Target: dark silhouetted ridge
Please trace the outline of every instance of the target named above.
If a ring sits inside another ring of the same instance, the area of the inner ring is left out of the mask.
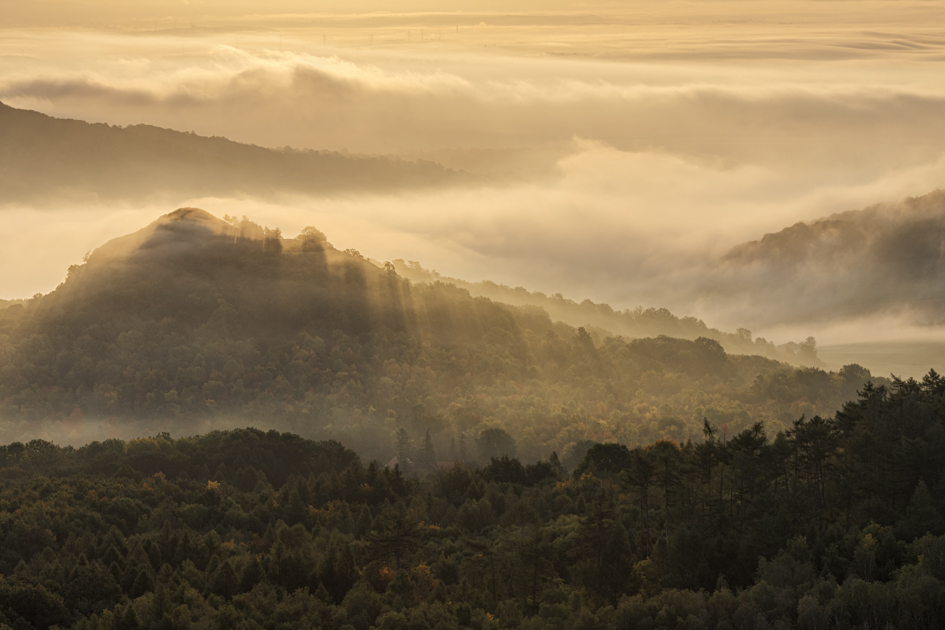
[[[117,126],[54,118],[37,112],[17,109],[0,103],[0,189],[3,202],[36,202],[62,200],[108,200],[173,199],[207,196],[246,196],[269,197],[281,194],[318,194],[375,192],[458,184],[470,180],[470,176],[427,161],[407,161],[386,157],[354,156],[333,152],[305,151],[281,151],[235,142],[219,137],[207,137],[147,125]]]

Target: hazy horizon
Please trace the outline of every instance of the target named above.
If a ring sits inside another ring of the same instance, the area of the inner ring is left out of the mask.
[[[75,202],[43,207],[7,203],[3,208],[0,298],[24,297],[53,289],[86,252],[181,206],[198,206],[216,214],[244,215],[291,235],[313,224],[341,248],[351,247],[376,260],[409,259],[451,277],[495,282],[623,307],[663,306],[729,330],[742,325],[779,342],[811,334],[826,344],[942,337],[940,329],[927,327],[942,311],[889,304],[862,314],[832,310],[830,278],[812,283],[811,294],[792,290],[753,304],[730,292],[716,266],[731,248],[794,225],[940,189],[945,169],[944,91],[937,80],[945,55],[945,41],[934,28],[944,9],[922,2],[818,3],[574,3],[481,5],[365,2],[311,5],[299,2],[77,3],[17,3],[0,37],[0,102],[60,117],[122,125],[142,123],[252,144],[427,159],[483,176],[482,184],[409,191],[271,199],[243,195],[134,203]],[[746,292],[770,276],[735,275]],[[808,305],[809,315],[790,311]]]
[[[915,0],[267,0],[0,0],[0,613],[0,628],[263,628],[536,630],[540,628],[945,628],[945,31],[945,3]]]

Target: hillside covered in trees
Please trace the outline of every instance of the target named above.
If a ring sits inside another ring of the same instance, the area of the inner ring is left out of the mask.
[[[357,156],[327,151],[277,150],[235,142],[221,137],[208,137],[141,124],[124,127],[55,118],[33,111],[17,109],[0,103],[0,188],[4,193],[1,203],[42,203],[63,200],[106,201],[242,195],[261,197],[290,194],[327,194],[343,192],[377,193],[383,191],[440,186],[471,181],[471,176],[428,161],[410,161],[384,156]]]
[[[697,440],[680,443],[664,440],[631,449],[616,443],[593,444],[572,472],[556,456],[525,466],[516,458],[493,458],[479,469],[460,463],[430,474],[406,477],[399,468],[367,463],[336,442],[312,442],[290,434],[244,429],[176,440],[165,434],[124,442],[112,439],[72,449],[37,440],[0,446],[0,624],[5,628],[77,628],[82,630],[147,628],[500,629],[855,628],[935,629],[945,623],[945,381],[932,371],[924,380],[866,387],[834,417],[799,419],[773,437],[759,423],[726,438],[707,421]]]
[[[401,454],[415,450],[428,435],[441,460],[462,448],[472,457],[508,454],[534,461],[553,452],[579,460],[588,440],[645,444],[661,438],[683,441],[701,434],[704,417],[730,435],[760,421],[772,432],[785,429],[801,415],[830,415],[872,377],[865,369],[850,365],[837,373],[795,368],[758,356],[730,355],[713,339],[603,337],[553,320],[543,309],[499,304],[444,283],[414,285],[397,275],[392,265],[377,267],[352,250],[339,252],[313,227],[292,239],[244,219],[220,220],[200,210],[182,209],[96,250],[52,293],[0,309],[0,430],[8,441],[36,436],[79,443],[101,437],[147,435],[169,430],[176,435],[249,424],[289,430],[310,437],[339,439],[366,457],[385,461],[395,453],[391,443],[400,432]],[[502,452],[474,450],[474,444],[487,428],[507,433]]]
[[[761,337],[753,337],[750,330],[741,327],[734,333],[727,333],[708,326],[700,319],[690,316],[678,317],[665,308],[643,308],[616,310],[608,304],[584,300],[578,303],[559,294],[549,295],[539,292],[531,292],[522,287],[512,288],[489,281],[467,282],[460,279],[441,276],[438,272],[425,269],[417,262],[398,259],[392,262],[397,272],[413,282],[422,283],[445,282],[469,291],[471,295],[483,297],[515,306],[535,306],[547,311],[554,320],[598,330],[601,335],[620,335],[632,338],[665,336],[693,340],[702,337],[718,341],[728,353],[757,355],[803,367],[820,367],[822,362],[817,357],[815,340],[811,337],[800,343],[793,342],[778,345]]]
[[[883,314],[903,314],[911,321],[930,326],[940,325],[945,319],[941,290],[945,262],[945,190],[936,190],[921,196],[907,198],[895,203],[881,203],[859,210],[851,210],[814,221],[802,222],[734,247],[721,258],[713,276],[709,277],[702,288],[705,298],[743,305],[746,312],[759,315],[756,321],[807,322]]]

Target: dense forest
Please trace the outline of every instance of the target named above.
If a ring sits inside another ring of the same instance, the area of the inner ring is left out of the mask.
[[[678,317],[665,308],[642,308],[616,310],[606,303],[595,303],[587,298],[579,303],[564,297],[561,293],[550,295],[529,291],[522,287],[513,288],[489,281],[467,282],[457,278],[445,277],[435,271],[425,269],[417,262],[398,259],[391,262],[399,274],[416,283],[448,283],[469,291],[471,295],[484,297],[503,303],[518,306],[536,306],[545,310],[553,319],[579,327],[586,327],[606,336],[620,335],[633,338],[665,336],[693,340],[702,337],[718,341],[729,354],[758,355],[804,367],[817,367],[821,365],[816,352],[816,342],[812,336],[801,342],[790,342],[778,345],[761,337],[753,337],[750,330],[742,328],[731,334],[708,326],[700,319],[690,316]]]
[[[409,473],[363,460],[336,442],[313,442],[291,434],[245,429],[175,440],[165,433],[128,442],[112,439],[73,449],[38,440],[0,447],[0,621],[4,628],[78,628],[83,630],[149,628],[497,629],[776,628],[938,628],[945,624],[945,380],[932,371],[923,381],[895,381],[890,387],[869,385],[832,417],[799,418],[771,439],[759,423],[726,438],[707,421],[698,439],[681,443],[665,440],[632,449],[615,442],[593,444],[572,472],[555,455],[530,465],[508,457],[492,458],[479,468],[461,462],[438,468],[426,443]]]
[[[85,201],[244,195],[268,197],[289,194],[336,194],[340,192],[376,192],[447,185],[474,181],[471,176],[428,161],[409,161],[385,156],[360,156],[328,151],[277,150],[235,142],[221,137],[208,137],[141,124],[124,127],[55,118],[33,111],[17,109],[0,103],[0,186],[4,193],[1,203],[32,203],[59,202],[63,199]]]
[[[184,434],[245,425],[271,427],[313,438],[333,438],[355,447],[363,458],[388,461],[393,436],[402,430],[417,445],[428,435],[442,456],[466,443],[470,459],[505,454],[531,463],[555,451],[573,462],[581,459],[589,441],[619,441],[633,446],[668,438],[680,442],[700,436],[704,418],[731,436],[759,421],[771,435],[789,428],[800,415],[831,415],[870,380],[877,385],[890,383],[853,364],[833,374],[816,368],[796,368],[760,356],[727,354],[715,339],[658,337],[632,339],[556,322],[542,309],[501,304],[446,283],[411,284],[389,264],[379,268],[352,250],[339,252],[313,227],[292,239],[243,219],[220,220],[200,210],[182,209],[131,235],[114,240],[89,255],[54,292],[23,302],[0,305],[0,434],[7,442],[40,437],[77,444],[104,437],[152,435],[163,431]],[[511,436],[502,453],[474,451],[483,431],[501,429]]]

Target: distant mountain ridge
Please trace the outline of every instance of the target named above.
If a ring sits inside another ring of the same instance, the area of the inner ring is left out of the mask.
[[[333,152],[277,150],[235,142],[221,137],[208,137],[141,124],[124,127],[51,117],[35,111],[16,109],[0,102],[0,203],[53,201],[61,199],[97,201],[104,200],[175,199],[208,196],[250,196],[267,197],[283,194],[314,194],[375,192],[449,185],[471,181],[473,176],[427,161],[411,161],[379,156],[354,156]]]

